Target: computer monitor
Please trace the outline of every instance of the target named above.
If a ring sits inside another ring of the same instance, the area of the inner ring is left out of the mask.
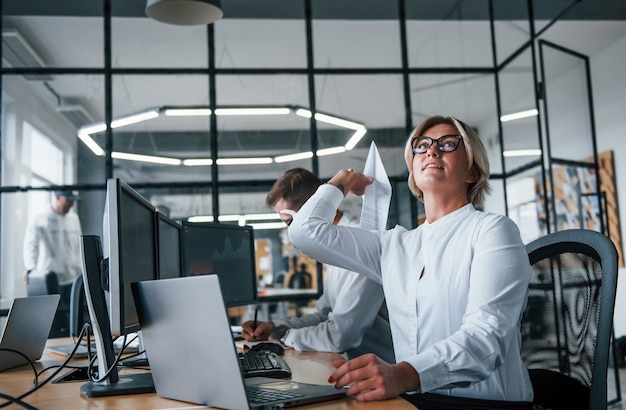
[[[207,274],[218,274],[225,305],[231,307],[257,303],[257,297],[256,268],[253,230],[251,226],[242,226],[220,223],[196,223],[185,221],[183,225],[183,248],[184,276]]]
[[[157,210],[156,215],[157,244],[158,276],[159,279],[173,278],[182,276],[182,226],[178,223],[163,213]]]
[[[105,291],[108,301],[109,317],[112,335],[118,336],[138,331],[140,326],[131,290],[130,283],[141,281],[158,279],[158,270],[156,252],[157,239],[155,221],[156,208],[146,199],[125,182],[118,178],[108,179],[103,220],[103,250],[104,266],[108,268],[108,272],[103,272],[108,278],[108,290],[105,286]]]
[[[113,345],[113,337],[139,331],[140,327],[130,285],[134,282],[158,279],[156,208],[153,205],[126,183],[119,179],[108,179],[103,219],[103,240],[95,236],[84,235],[81,239],[81,250],[83,258],[83,275],[86,297],[97,350],[99,381],[86,383],[81,386],[81,395],[88,397],[95,397],[148,392],[155,391],[150,374],[119,377],[116,366]]]

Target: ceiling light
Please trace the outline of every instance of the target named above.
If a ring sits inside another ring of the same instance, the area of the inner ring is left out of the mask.
[[[135,154],[120,152],[112,152],[111,157],[115,159],[127,160],[165,165],[172,165],[176,166],[182,164],[180,159],[154,156]]]
[[[186,159],[182,161],[182,164],[186,166],[209,166],[213,164],[213,160],[209,158],[200,158],[198,159]]]
[[[239,221],[242,216],[243,215],[237,214],[235,215],[221,215],[218,217],[218,221],[223,222],[230,222]]]
[[[151,109],[151,110],[144,112],[132,115],[111,121],[111,128],[117,128],[137,123],[141,122],[158,117],[160,113],[155,109]]]
[[[222,18],[223,14],[220,0],[147,0],[147,5],[145,11],[148,16],[158,21],[170,24],[179,25],[205,25],[213,23]]]
[[[162,106],[139,113],[116,119],[111,122],[111,128],[118,128],[156,118],[161,115],[170,116],[211,116],[211,109],[201,106],[178,107],[168,106]],[[323,113],[317,113],[315,117],[316,121],[325,122],[346,129],[355,130],[344,146],[321,149],[316,152],[318,156],[337,154],[353,149],[368,131],[365,125]],[[215,109],[215,115],[226,116],[244,115],[248,116],[283,115],[294,113],[299,116],[311,118],[311,111],[300,107],[289,106],[285,107],[241,107],[219,108]],[[314,154],[310,151],[274,157],[222,158],[217,160],[217,165],[258,165],[294,161],[311,158]],[[104,151],[90,135],[106,131],[107,127],[104,121],[83,126],[78,129],[78,136],[96,156],[104,156]],[[197,158],[187,159],[165,158],[166,165],[209,166],[214,162],[209,158]],[[160,162],[163,157],[154,157],[143,155],[135,156],[117,152],[117,159],[144,158],[136,160],[143,162],[155,162],[150,158],[158,158]],[[119,157],[123,154],[124,158]]]
[[[310,110],[300,108],[296,110],[296,115],[306,118],[311,118],[311,111],[308,111]]]
[[[99,122],[101,123],[97,123],[84,126],[80,128],[79,129],[78,133],[89,134],[93,134],[102,132],[106,131],[107,128],[105,123],[103,122]]]
[[[163,110],[164,115],[169,116],[210,116],[211,110],[207,108],[193,108],[189,109],[177,108],[171,108]]]
[[[339,147],[334,147],[322,149],[317,150],[316,152],[318,156],[323,156],[337,154],[345,152],[346,150],[345,146],[337,146]]]
[[[346,150],[352,150],[367,132],[367,129],[363,126],[361,126],[361,127],[355,130],[355,132],[346,144],[345,147]]]
[[[308,152],[303,152],[299,153],[291,154],[280,156],[275,157],[274,160],[276,163],[280,163],[293,161],[311,158],[313,157],[313,153],[310,151],[306,151]]]
[[[261,213],[257,214],[245,214],[244,217],[248,220],[280,220],[278,213]]]
[[[252,157],[250,158],[223,158],[217,159],[217,165],[253,165],[270,164],[274,161],[269,157]]]
[[[529,110],[523,111],[510,114],[507,114],[500,117],[500,121],[502,122],[506,122],[521,119],[539,115],[538,114],[538,110],[536,109],[531,109]]]
[[[272,230],[285,228],[287,226],[286,223],[282,222],[269,222],[265,223],[251,223],[247,225],[251,226],[254,230],[267,230],[272,229]]]
[[[83,132],[79,132],[78,135],[79,139],[96,155],[99,156],[104,156],[105,152],[104,151],[91,137],[88,133]]]
[[[189,217],[187,220],[190,222],[197,222],[195,223],[202,222],[212,222],[214,221],[214,217],[209,215],[200,215],[202,216],[197,216]]]
[[[514,150],[504,151],[503,154],[504,157],[511,157],[532,156],[541,156],[542,153],[540,149],[529,149],[525,150]]]
[[[323,122],[345,128],[356,130],[362,127],[364,125],[350,121],[336,117],[325,114],[319,113],[315,113],[315,120]]]
[[[288,108],[280,107],[282,108],[220,108],[216,109],[216,115],[221,116],[235,116],[240,115],[244,116],[277,115],[287,115],[292,111]]]

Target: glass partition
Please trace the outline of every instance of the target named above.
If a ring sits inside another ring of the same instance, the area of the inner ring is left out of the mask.
[[[407,47],[409,67],[456,67],[493,67],[492,46],[492,39],[489,21],[488,1],[484,0],[472,1],[438,2],[437,7],[433,7],[432,1],[426,0],[406,1],[407,25]]]
[[[98,0],[85,2],[84,6],[90,10],[90,15],[44,15],[36,15],[30,2],[12,1],[2,1],[3,46],[2,55],[2,66],[16,68],[102,67],[104,63],[104,55],[102,51],[104,46],[104,26],[102,16],[102,1]],[[30,74],[29,79],[35,81],[47,81],[52,76],[45,74]]]

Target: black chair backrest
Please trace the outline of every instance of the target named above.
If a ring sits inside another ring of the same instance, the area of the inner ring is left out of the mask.
[[[35,296],[53,294],[59,294],[59,286],[58,279],[56,273],[50,271],[46,271],[44,275],[33,275],[29,276],[27,287],[27,292],[28,296]]]
[[[522,322],[522,356],[532,376],[540,373],[543,381],[549,372],[565,375],[579,382],[587,392],[589,399],[588,404],[579,402],[577,408],[606,409],[606,390],[608,362],[613,324],[613,315],[617,282],[618,258],[614,244],[608,237],[598,232],[581,229],[575,229],[551,233],[530,243],[526,247],[533,270],[529,290],[528,304]],[[556,385],[567,386],[567,383],[549,383],[547,394],[563,398],[574,395],[566,386],[560,392]],[[541,382],[534,380],[536,403],[547,391],[539,391]]]
[[[77,276],[72,285],[70,296],[69,317],[69,337],[76,337],[80,335],[84,323],[90,323],[89,315],[87,305],[82,274]]]

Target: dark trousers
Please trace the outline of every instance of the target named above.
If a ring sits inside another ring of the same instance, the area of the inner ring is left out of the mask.
[[[499,409],[522,410],[533,410],[533,404],[525,402],[517,402],[490,400],[486,400],[447,396],[429,393],[406,395],[401,396],[420,410],[494,410]]]

